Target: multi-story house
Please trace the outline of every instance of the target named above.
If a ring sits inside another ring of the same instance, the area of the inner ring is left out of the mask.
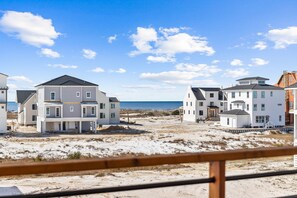
[[[220,112],[227,110],[226,102],[226,98],[220,88],[198,87],[194,88],[194,87],[189,86],[183,101],[183,120],[186,121],[196,122],[200,120],[204,120],[208,118],[218,118]]]
[[[35,90],[17,90],[16,95],[16,100],[18,104],[18,124],[28,126],[32,125],[36,125],[37,117],[37,95]]]
[[[294,122],[294,118],[293,114],[289,113],[291,112],[289,111],[293,109],[294,95],[292,94],[292,90],[286,90],[285,93],[285,120],[286,124],[292,125]],[[283,88],[285,88],[297,82],[297,72],[295,71],[290,72],[286,71],[283,72],[283,73],[276,84],[274,85]]]
[[[5,133],[7,130],[7,89],[8,91],[7,82],[7,78],[8,76],[2,73],[0,73],[0,133]]]
[[[37,132],[44,132],[58,131],[67,132],[74,132],[95,131],[98,124],[119,123],[119,103],[118,101],[115,106],[116,110],[112,110],[109,106],[114,103],[109,102],[109,98],[99,91],[97,84],[92,83],[67,75],[65,75],[36,86],[37,88],[37,105],[38,109],[37,114]],[[112,114],[114,113],[118,113],[117,115]]]
[[[285,97],[285,92],[283,88],[278,87],[271,85],[266,84],[267,78],[259,77],[250,77],[237,80],[239,84],[235,86],[223,89],[227,96],[228,102],[227,106],[229,110],[220,114],[220,120],[221,126],[241,128],[239,127],[262,127],[281,126],[285,126],[285,113],[284,109]]]

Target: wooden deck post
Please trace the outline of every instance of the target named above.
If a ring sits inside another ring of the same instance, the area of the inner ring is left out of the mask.
[[[209,177],[213,177],[215,178],[215,182],[213,183],[209,183],[209,198],[225,198],[225,161],[211,161],[209,165]]]

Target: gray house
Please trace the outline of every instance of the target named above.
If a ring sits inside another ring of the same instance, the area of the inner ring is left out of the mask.
[[[98,108],[99,108],[97,95],[98,89],[98,85],[93,83],[82,80],[68,75],[64,75],[39,85],[37,85],[38,108],[37,125],[37,131],[42,132],[59,131],[76,132],[95,131],[97,126],[97,122],[99,118],[98,113]]]

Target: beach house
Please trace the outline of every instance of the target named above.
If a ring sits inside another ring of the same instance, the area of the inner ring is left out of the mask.
[[[35,114],[36,116],[37,132],[84,132],[95,131],[99,124],[116,124],[120,122],[119,118],[120,108],[118,99],[114,97],[107,97],[105,93],[100,91],[97,84],[82,80],[68,75],[64,75],[36,86],[37,90],[35,91],[24,91],[18,90],[17,93],[19,124],[30,125],[35,123]]]
[[[32,125],[36,125],[37,117],[37,95],[35,90],[17,90],[16,93],[16,99],[18,106],[18,111],[17,109],[18,117],[18,124],[21,125],[29,126]]]
[[[227,110],[227,102],[226,98],[224,94],[220,88],[212,87],[193,87],[189,86],[186,92],[186,94],[183,100],[183,120],[185,121],[196,122],[200,120],[202,120],[214,118],[219,118],[219,113],[224,111]]]
[[[285,126],[285,111],[284,107],[285,103],[285,93],[284,89],[273,85],[266,84],[267,78],[259,77],[249,77],[237,80],[238,84],[235,86],[230,87],[223,90],[227,97],[227,105],[228,111],[220,113],[220,122],[221,126],[238,128],[243,127],[268,127]]]
[[[8,76],[6,74],[0,73],[0,133],[5,133],[7,130],[7,92],[8,88],[7,85],[7,78]]]

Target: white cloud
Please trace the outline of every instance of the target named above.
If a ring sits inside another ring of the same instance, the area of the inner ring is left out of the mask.
[[[90,49],[84,49],[82,50],[83,56],[84,57],[87,59],[94,59],[95,58],[97,53],[94,51]]]
[[[79,67],[75,65],[71,65],[57,64],[48,64],[49,67],[57,68],[68,69],[75,69]]]
[[[61,55],[57,52],[52,50],[53,49],[46,48],[42,48],[41,50],[41,54],[45,56],[45,57],[54,58],[59,58],[60,56]]]
[[[275,45],[274,46],[275,49],[282,49],[288,47],[288,46],[293,44],[297,44],[297,26],[292,26],[287,28],[281,29],[275,29],[269,30],[266,36],[270,41],[274,42]]]
[[[159,28],[159,36],[155,28],[149,28],[137,27],[137,33],[131,35],[132,41],[137,50],[130,52],[130,56],[135,56],[141,54],[152,54],[146,59],[155,60],[153,62],[171,62],[175,59],[175,55],[179,53],[199,53],[209,55],[213,55],[215,52],[213,48],[209,46],[207,41],[205,37],[192,36],[192,35],[180,31],[185,29],[183,28]],[[169,56],[170,58],[165,59]]]
[[[210,63],[213,64],[217,64],[221,61],[219,60],[214,60]]]
[[[120,73],[126,73],[126,70],[122,68],[120,68],[116,70],[113,72]]]
[[[253,47],[252,48],[254,49],[263,50],[267,48],[267,46],[266,42],[262,41],[257,41]]]
[[[233,70],[227,69],[223,75],[223,76],[227,77],[236,78],[249,75],[249,73],[246,69],[242,68],[238,68],[240,69],[231,69]]]
[[[108,37],[108,43],[111,43],[117,39],[117,35],[113,35],[113,36]]]
[[[233,59],[230,63],[230,65],[235,66],[242,66],[243,64],[243,62],[239,59]]]
[[[30,79],[24,76],[11,76],[7,78],[7,79],[11,81],[22,82],[30,83],[34,82]]]
[[[92,70],[92,72],[99,73],[105,72],[104,71],[104,69],[99,67],[96,67],[96,68]]]
[[[265,65],[269,63],[269,61],[259,58],[252,58],[251,61],[252,63],[248,65],[251,66],[261,66]]]
[[[9,88],[9,90],[13,89],[11,90],[15,90],[19,87],[15,84],[14,84],[10,83],[12,84],[7,84],[7,85]]]
[[[222,70],[216,66],[209,66],[206,64],[198,64],[184,63],[180,63],[175,66],[176,70],[181,71],[193,72],[197,72],[197,74],[198,76],[209,77],[216,73],[220,72]]]
[[[164,86],[160,85],[148,84],[142,84],[140,85],[125,85],[121,86],[124,88],[135,89],[173,89],[177,87],[172,86]]]
[[[170,56],[148,56],[147,59],[149,62],[160,63],[171,62],[175,62],[175,58],[174,58]]]
[[[54,40],[57,39],[60,33],[56,32],[51,19],[45,19],[41,16],[35,15],[29,12],[4,11],[4,14],[0,20],[0,27],[2,31],[19,39],[23,42],[37,47],[46,46],[54,46]]]

